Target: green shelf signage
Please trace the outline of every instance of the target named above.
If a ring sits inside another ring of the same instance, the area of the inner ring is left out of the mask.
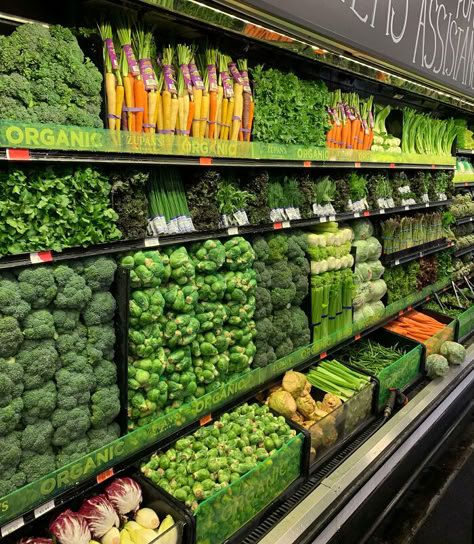
[[[305,146],[250,142],[211,140],[203,138],[191,138],[184,136],[164,135],[67,126],[0,121],[0,146],[7,148],[21,148],[34,150],[85,151],[101,153],[114,153],[148,155],[161,155],[182,157],[260,160],[314,161],[327,163],[339,162],[370,163],[396,164],[455,165],[455,158],[424,155],[322,148]]]

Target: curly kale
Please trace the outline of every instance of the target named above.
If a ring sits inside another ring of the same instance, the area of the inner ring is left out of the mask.
[[[30,304],[32,308],[37,309],[46,308],[53,300],[57,293],[57,287],[54,278],[52,268],[48,266],[39,266],[41,267],[27,268],[22,270],[18,276],[19,286],[22,298]]]
[[[5,317],[0,317],[0,357],[7,357],[14,356],[19,350],[24,338],[23,334],[20,329],[18,321],[13,317],[7,316]]]
[[[17,282],[5,279],[6,280],[0,280],[0,310],[2,314],[21,320],[31,311],[31,307],[29,303],[22,299],[21,293]]]
[[[203,230],[214,229],[218,227],[220,215],[216,202],[215,196],[218,189],[218,182],[220,178],[220,174],[215,169],[208,169],[204,170],[195,170],[196,177],[185,185],[186,198],[193,223],[196,230]]]
[[[86,59],[70,29],[57,26],[46,28],[38,23],[19,25],[11,35],[2,38],[0,53],[0,118],[11,120],[84,126],[102,128],[103,124],[100,118],[102,75],[89,59]]]

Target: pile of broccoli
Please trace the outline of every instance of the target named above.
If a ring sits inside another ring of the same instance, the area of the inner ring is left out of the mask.
[[[256,256],[254,267],[257,282],[255,319],[256,329],[255,343],[257,350],[253,363],[254,366],[263,367],[310,343],[310,333],[307,316],[300,307],[308,294],[310,266],[305,254],[307,247],[307,238],[304,232],[295,231],[289,234],[284,233],[280,234],[273,233],[266,237],[258,236],[253,239],[253,246]]]
[[[110,291],[117,267],[115,261],[108,257],[98,257],[52,265],[21,268],[0,274],[0,446],[2,453],[0,464],[0,496],[4,496],[25,484],[34,481],[119,437],[120,429],[114,421],[120,410],[119,393],[114,355],[115,334],[114,321],[116,302]]]
[[[191,244],[188,249],[182,246],[130,254],[122,258],[121,265],[130,269],[132,291],[130,300],[129,337],[129,429],[133,430],[212,391],[250,368],[256,349],[252,339],[256,333],[253,318],[255,307],[256,274],[252,268],[254,253],[250,244],[243,237],[233,237],[224,244],[217,240]]]
[[[93,63],[85,57],[75,37],[69,29],[59,26],[52,26],[47,28],[40,24],[22,24],[10,36],[0,36],[0,119],[36,123],[44,123],[103,128],[103,123],[100,117],[102,98],[101,92],[102,82],[102,75]]]

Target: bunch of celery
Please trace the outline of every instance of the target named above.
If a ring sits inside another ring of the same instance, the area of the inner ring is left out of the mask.
[[[182,179],[178,170],[174,168],[154,168],[151,173],[149,179],[148,192],[149,212],[150,216],[149,223],[150,230],[152,235],[181,233],[195,231],[188,207],[184,190]]]
[[[327,393],[331,393],[335,395],[345,402],[356,394],[370,383],[370,377],[359,373],[348,368],[334,359],[333,361],[321,361],[318,366],[311,369],[307,375],[307,380],[315,387]]]
[[[402,149],[403,153],[413,153],[444,156],[450,156],[452,145],[457,134],[457,128],[454,119],[446,120],[434,119],[428,114],[418,113],[414,110],[407,107],[403,109],[403,126]]]

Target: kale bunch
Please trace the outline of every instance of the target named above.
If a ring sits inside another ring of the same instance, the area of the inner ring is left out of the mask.
[[[100,117],[102,98],[101,94],[102,82],[102,75],[93,63],[85,57],[75,37],[69,29],[59,26],[45,27],[37,23],[20,25],[10,36],[0,36],[0,119],[37,123],[47,123],[102,128],[103,123]]]
[[[195,229],[199,231],[218,228],[220,215],[215,197],[218,189],[218,182],[220,179],[220,173],[214,169],[207,169],[203,171],[196,170],[197,174],[195,179],[185,185],[186,198]]]

